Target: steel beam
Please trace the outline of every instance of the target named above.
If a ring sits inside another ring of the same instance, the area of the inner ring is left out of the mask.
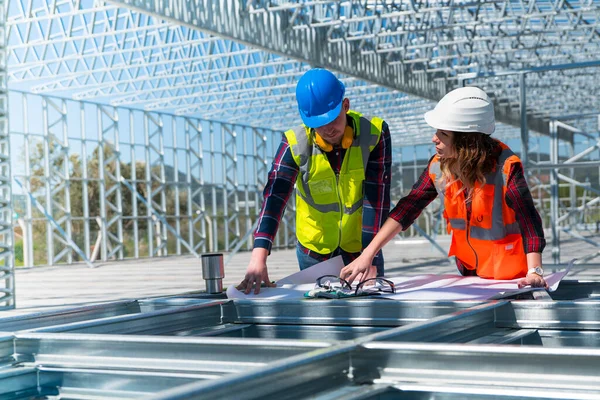
[[[161,371],[165,373],[191,373],[202,374],[213,379],[227,374],[243,372],[263,367],[268,363],[307,352],[331,347],[333,343],[325,341],[310,341],[302,342],[287,340],[247,340],[236,338],[205,338],[149,337],[122,335],[97,335],[75,334],[23,333],[17,335],[15,341],[15,352],[19,360],[51,368],[86,368],[92,370],[120,370],[124,368],[141,372]]]
[[[537,346],[505,346],[425,344],[379,343],[375,342],[363,345],[366,351],[358,351],[352,358],[360,365],[367,365],[371,368],[376,367],[381,373],[377,382],[391,384],[404,390],[412,390],[465,391],[496,396],[503,395],[539,398],[559,396],[574,399],[589,399],[596,395],[600,389],[596,381],[596,371],[600,362],[600,352],[596,349],[554,348],[548,349]],[[528,379],[529,374],[536,375],[536,380]],[[496,378],[503,376],[501,382]]]
[[[551,199],[551,220],[552,242],[552,257],[555,264],[560,264],[560,241],[558,225],[559,215],[558,170],[554,169],[550,171]],[[558,143],[558,131],[555,121],[550,121],[549,125],[550,127],[550,160],[552,164],[557,164],[559,160],[558,154],[559,150]]]
[[[11,163],[11,156],[9,134],[9,118],[7,82],[7,54],[6,50],[7,44],[5,33],[6,25],[6,12],[7,6],[5,1],[0,1],[0,309],[9,309],[15,307],[14,254],[13,221]]]
[[[376,326],[396,327],[424,321],[479,305],[481,302],[388,302],[376,300],[368,300],[354,301],[349,305],[348,301],[338,300],[290,301],[283,300],[258,302],[243,300],[236,300],[231,304],[224,306],[224,319],[233,322],[251,324],[327,325]]]

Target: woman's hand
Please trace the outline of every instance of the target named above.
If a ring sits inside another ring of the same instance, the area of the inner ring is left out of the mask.
[[[343,268],[340,273],[340,277],[351,283],[355,280],[361,282],[367,279],[374,278],[377,276],[377,271],[376,267],[372,265],[372,261],[369,257],[365,257],[361,255],[355,260],[348,265]]]
[[[524,278],[522,279],[517,282],[519,288],[522,288],[526,286],[537,287],[543,287],[548,290],[548,285],[542,276],[538,275],[539,274],[531,273],[533,274],[529,274]]]
[[[529,270],[534,269],[534,270],[538,269],[537,266],[541,270],[539,274],[532,272],[527,274],[526,277],[518,281],[518,287],[521,288],[526,286],[537,287],[543,287],[548,289],[548,285],[543,277],[543,270],[541,269],[542,263],[542,257],[541,253],[527,253],[527,265],[529,268]]]

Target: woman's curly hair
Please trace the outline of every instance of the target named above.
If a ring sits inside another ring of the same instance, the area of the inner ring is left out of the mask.
[[[498,141],[494,139],[489,135],[475,132],[453,132],[452,146],[454,150],[454,156],[450,158],[441,158],[440,163],[442,174],[442,178],[448,186],[458,180],[462,183],[462,187],[457,194],[464,190],[468,191],[468,200],[472,197],[473,189],[476,183],[485,184],[485,176],[495,169],[498,157],[501,150]]]

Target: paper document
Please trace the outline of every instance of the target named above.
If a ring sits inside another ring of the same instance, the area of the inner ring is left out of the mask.
[[[317,264],[311,267],[293,274],[276,282],[279,287],[279,285],[296,284],[303,284],[310,283],[314,284],[317,279],[318,278],[325,275],[330,275],[339,276],[341,269],[345,266],[341,256],[337,256]]]
[[[523,292],[527,289],[518,289],[518,281],[522,278],[510,280],[493,280],[476,277],[467,277],[449,274],[441,275],[428,274],[415,276],[386,277],[395,284],[396,294],[385,293],[373,297],[400,300],[444,300],[448,301],[463,300],[485,300],[494,298],[517,291]],[[231,286],[227,289],[227,298],[240,299],[303,299],[305,293],[315,287],[315,282],[318,277],[329,274],[338,276],[344,265],[341,257],[337,257],[289,276],[277,282],[277,288],[261,288],[261,292],[257,295],[251,294],[247,295]],[[568,273],[573,264],[573,260],[565,270],[547,275],[545,279],[549,286],[548,291],[553,292],[558,288],[560,282]],[[537,288],[529,288],[529,290],[544,290]]]
[[[293,274],[276,282],[277,287],[273,288],[266,287],[261,289],[259,294],[255,295],[253,291],[248,295],[236,289],[234,285],[228,287],[226,293],[228,298],[263,299],[296,299],[304,297],[304,293],[314,288],[315,283],[318,278],[325,275],[330,275],[339,276],[341,270],[344,266],[343,260],[341,256],[337,256],[317,264],[311,267]]]

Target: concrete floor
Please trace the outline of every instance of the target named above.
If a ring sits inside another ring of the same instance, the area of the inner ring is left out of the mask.
[[[114,262],[109,262],[92,269],[82,264],[78,265],[16,269],[16,298],[17,310],[25,311],[29,309],[75,304],[81,304],[122,299],[131,299],[180,293],[206,289],[201,274],[200,260],[192,256],[156,258]],[[415,238],[402,241],[391,241],[384,249],[387,276],[404,275],[415,275],[427,273],[456,273],[455,267],[449,263],[447,259],[427,241],[421,238]],[[268,261],[269,272],[271,280],[277,280],[297,271],[295,250],[279,250],[272,253]],[[238,284],[242,279],[251,253],[243,252],[235,255],[225,269],[224,285]],[[561,245],[561,261],[565,263],[572,258],[592,253],[599,250],[592,245],[581,241],[565,238]],[[574,279],[589,279],[600,280],[600,266],[590,264],[576,267],[568,277]],[[550,243],[544,253],[544,262],[547,267],[551,260]],[[447,249],[449,242],[449,237],[442,237],[439,241],[440,245]],[[600,237],[589,234],[590,239],[600,241]],[[598,262],[600,258],[592,261]]]

